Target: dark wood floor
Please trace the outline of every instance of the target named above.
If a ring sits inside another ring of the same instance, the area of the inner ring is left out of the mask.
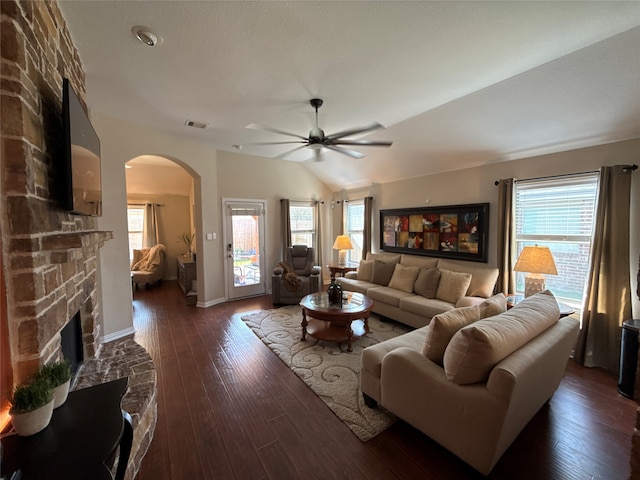
[[[368,442],[362,443],[299,378],[262,343],[239,318],[241,312],[272,308],[269,296],[226,303],[205,309],[186,305],[183,294],[174,282],[164,282],[162,286],[134,292],[135,337],[151,354],[158,371],[158,420],[155,435],[137,478],[141,480],[212,479],[376,479],[460,479],[481,477],[475,471],[427,437],[401,421]],[[488,479],[624,479],[628,477],[630,444],[636,409],[636,403],[617,394],[615,378],[599,370],[582,368],[571,361],[565,377],[553,398],[532,420],[504,455]]]

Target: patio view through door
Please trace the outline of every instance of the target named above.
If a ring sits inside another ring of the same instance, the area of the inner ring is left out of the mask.
[[[266,281],[264,264],[265,254],[264,238],[266,205],[266,201],[260,200],[223,199],[225,222],[224,240],[226,260],[225,265],[226,291],[229,300],[252,296],[266,294]]]

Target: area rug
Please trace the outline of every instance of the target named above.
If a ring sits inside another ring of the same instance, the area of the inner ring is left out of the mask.
[[[346,345],[340,346],[336,343],[320,341],[308,336],[306,341],[301,341],[301,326],[302,314],[299,306],[291,306],[257,312],[240,317],[259,338],[322,399],[338,418],[343,421],[360,440],[367,441],[391,426],[397,420],[394,416],[379,406],[373,410],[364,404],[359,385],[360,357],[364,348],[408,332],[410,328],[394,322],[387,323],[380,321],[376,315],[372,314],[368,322],[371,333],[354,341],[352,346],[353,352],[346,352]]]

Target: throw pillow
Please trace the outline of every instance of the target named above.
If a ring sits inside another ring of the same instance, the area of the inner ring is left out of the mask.
[[[361,280],[371,282],[373,266],[373,261],[371,260],[369,261],[361,260],[357,272],[357,280]]]
[[[413,293],[414,284],[419,272],[419,267],[413,266],[407,266],[400,264],[396,264],[394,271],[388,286],[395,289],[409,293]]]
[[[374,260],[372,271],[372,275],[371,282],[380,285],[387,286],[393,274],[395,267],[396,263],[388,263],[377,260]]]
[[[414,285],[414,292],[419,295],[431,299],[435,298],[441,274],[437,268],[422,268],[419,273]]]
[[[456,303],[458,299],[464,296],[470,284],[472,276],[468,273],[460,272],[454,272],[447,270],[441,269],[439,274],[441,274],[435,297],[438,299],[452,304]]]
[[[526,298],[512,309],[493,317],[479,320],[461,329],[455,333],[445,351],[443,361],[446,377],[457,384],[469,384],[486,381],[495,365],[558,321],[559,309],[556,299],[548,290]]]
[[[480,314],[481,318],[485,318],[497,315],[506,311],[507,309],[507,304],[505,295],[502,292],[491,297],[486,300],[479,306],[480,310]]]
[[[431,320],[426,329],[426,336],[422,351],[425,356],[438,365],[442,366],[445,351],[451,339],[458,330],[480,319],[480,310],[478,306],[473,306],[469,307],[457,308],[434,316]]]

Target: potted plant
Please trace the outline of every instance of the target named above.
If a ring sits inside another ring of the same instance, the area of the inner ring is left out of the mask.
[[[16,433],[21,436],[28,436],[36,434],[48,426],[53,412],[53,397],[48,382],[40,378],[34,378],[30,383],[24,384],[16,387],[10,396],[11,409],[9,413]]]
[[[69,392],[71,377],[71,368],[68,360],[64,359],[63,360],[47,364],[41,367],[35,377],[45,380],[48,383],[53,395],[54,401],[54,409],[59,407],[65,402]]]
[[[182,234],[177,237],[186,245],[188,250],[187,251],[186,256],[191,257],[192,253],[192,245],[195,238],[194,234],[190,232],[183,232]]]

